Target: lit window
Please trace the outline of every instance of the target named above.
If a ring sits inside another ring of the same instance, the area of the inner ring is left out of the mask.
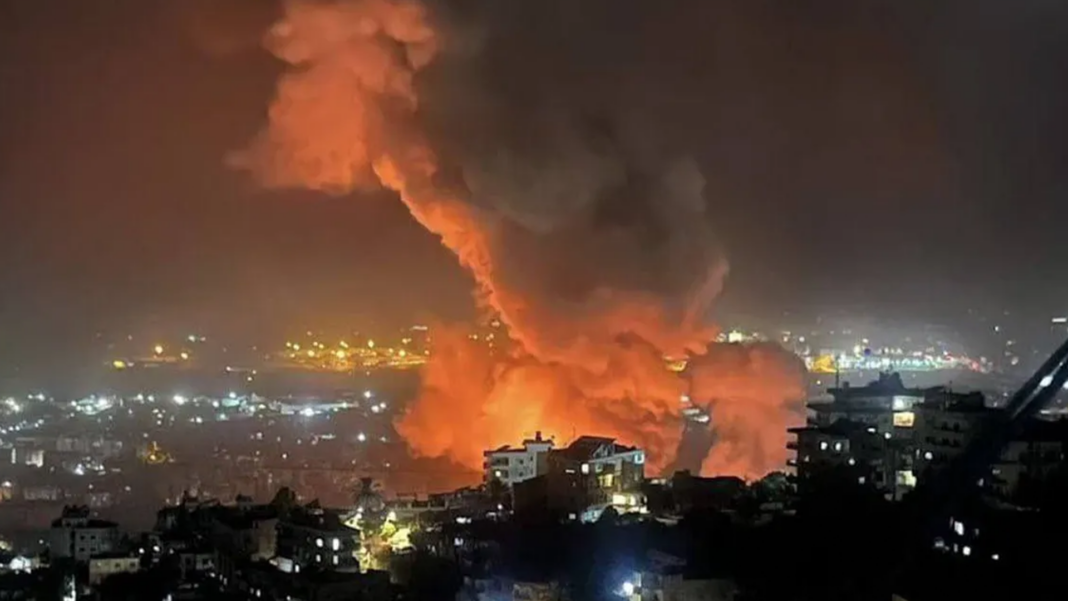
[[[861,476],[859,477],[858,478],[858,483],[862,485],[866,483],[866,478],[867,477]]]
[[[336,555],[334,555],[332,559],[333,563],[335,566],[339,564],[339,557]]]
[[[828,443],[825,441],[821,441],[820,444],[820,450],[827,450],[828,446]]]
[[[953,529],[956,534],[963,537],[965,528],[963,523],[959,521],[953,520]]]
[[[933,454],[931,451],[928,451],[924,452],[924,459],[929,461],[934,459],[933,458]]]
[[[842,442],[835,442],[834,446],[834,450],[837,452],[841,451],[843,446]]]
[[[585,463],[581,465],[581,473],[584,474],[589,474],[590,469],[589,468],[589,464]]]
[[[320,554],[316,554],[315,559],[316,562],[322,562],[322,555]]]
[[[322,548],[324,544],[324,542],[322,538],[317,538],[315,542],[315,543],[318,548]]]
[[[915,418],[915,414],[910,411],[904,411],[900,412],[893,413],[893,424],[895,427],[910,428],[914,426]]]
[[[991,555],[991,559],[995,561],[998,561],[1000,558],[999,554],[995,553]]]
[[[855,459],[851,457],[848,459],[848,463],[850,466],[854,466],[856,463]]]
[[[970,556],[971,554],[971,550],[970,546],[963,546],[962,550],[962,554],[965,556]]]
[[[340,548],[340,540],[337,538],[333,538],[332,541],[332,549],[337,552]]]

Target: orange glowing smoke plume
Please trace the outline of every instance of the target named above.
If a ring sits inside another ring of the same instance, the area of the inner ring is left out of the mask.
[[[233,161],[271,187],[299,187],[339,194],[381,185],[396,192],[418,222],[439,237],[477,281],[479,302],[502,318],[515,345],[497,356],[459,332],[435,332],[434,351],[425,372],[423,393],[396,426],[417,455],[446,457],[479,470],[484,449],[512,443],[540,429],[562,441],[576,434],[608,435],[647,448],[653,470],[670,462],[681,437],[680,397],[690,391],[686,380],[664,368],[664,356],[703,355],[717,331],[702,321],[726,274],[726,263],[712,250],[690,244],[685,257],[701,265],[678,293],[668,296],[634,286],[588,283],[600,276],[596,264],[571,278],[584,284],[568,295],[556,294],[557,277],[523,279],[516,274],[550,268],[537,262],[565,241],[581,240],[595,257],[633,256],[642,249],[616,233],[598,237],[576,228],[547,231],[527,228],[491,202],[472,202],[473,190],[440,183],[439,159],[417,124],[416,74],[434,60],[441,43],[422,4],[409,0],[289,1],[283,18],[271,31],[267,47],[290,67],[279,82],[267,130]],[[727,436],[706,463],[707,468],[754,476],[781,464],[786,447],[770,448],[782,440],[782,404],[798,392],[797,372],[783,367],[782,353],[766,350],[753,356],[738,346],[723,355],[734,359],[720,366],[715,352],[696,364],[694,401],[714,401],[717,414],[723,413]],[[660,188],[687,197],[698,196],[703,183],[694,167],[685,164],[665,175]],[[685,225],[704,221],[700,202],[680,203],[670,222]]]

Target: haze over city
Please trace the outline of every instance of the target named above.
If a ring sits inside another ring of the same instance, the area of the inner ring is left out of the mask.
[[[158,506],[247,516],[262,514],[306,528],[297,513],[323,527],[317,546],[259,553],[288,575],[337,532],[392,526],[393,532],[443,532],[403,513],[416,507],[405,495],[447,494],[447,520],[509,522],[535,506],[561,523],[597,521],[605,510],[668,523],[704,504],[685,496],[734,486],[728,513],[751,501],[770,519],[783,519],[828,490],[812,484],[832,472],[894,507],[941,507],[939,482],[996,480],[983,494],[1030,510],[1049,501],[1027,482],[1060,473],[1060,359],[1042,364],[1068,331],[1068,289],[1060,275],[1068,93],[1062,73],[1068,7],[1051,2],[723,2],[396,0],[114,0],[104,3],[10,0],[0,5],[0,396],[0,448],[11,451],[12,477],[0,480],[0,498],[17,504],[0,526],[64,506],[52,532],[104,517],[147,525]],[[391,543],[379,532],[332,557],[339,570],[393,569],[380,550],[430,552],[436,543]],[[1011,478],[988,466],[996,458],[1021,465]],[[33,540],[38,528],[12,525],[10,539]],[[325,523],[323,504],[340,509],[335,531]],[[932,548],[970,557],[943,537]],[[230,549],[212,538],[213,567]],[[182,532],[199,549],[212,536]],[[244,594],[262,597],[263,586],[242,584]],[[629,578],[621,596],[644,595]]]

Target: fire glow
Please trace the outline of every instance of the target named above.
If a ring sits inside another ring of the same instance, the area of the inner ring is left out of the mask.
[[[419,73],[441,59],[449,38],[435,29],[425,6],[411,0],[361,0],[326,2],[291,0],[268,37],[268,49],[289,67],[279,81],[266,129],[232,161],[269,187],[310,189],[340,195],[381,186],[396,193],[417,221],[440,239],[475,279],[477,301],[485,311],[499,317],[513,343],[495,353],[461,331],[445,327],[435,332],[429,363],[424,368],[422,393],[396,425],[416,455],[448,458],[476,470],[482,465],[482,450],[514,442],[540,429],[563,441],[575,434],[607,435],[646,449],[652,472],[671,464],[683,435],[682,396],[712,409],[717,439],[701,471],[755,477],[782,466],[786,457],[785,430],[793,414],[789,405],[803,395],[802,364],[776,346],[712,345],[718,332],[705,318],[725,279],[728,267],[707,232],[702,176],[691,162],[680,160],[648,170],[648,193],[640,206],[654,213],[642,218],[602,223],[601,211],[586,207],[547,215],[554,204],[548,197],[534,199],[527,213],[515,210],[519,200],[501,189],[500,178],[457,160],[465,182],[459,185],[442,174],[450,158],[440,157],[419,119],[421,103],[433,101],[417,94]],[[634,273],[659,277],[658,269],[627,269],[627,259],[645,261],[657,256],[672,283],[626,280]],[[622,181],[627,157],[622,152],[597,161],[614,190]],[[689,366],[681,375],[664,367],[666,357],[687,357]],[[560,185],[544,194],[564,197],[586,193]],[[661,248],[645,249],[642,240],[666,239]],[[581,248],[582,252],[560,255],[560,249]],[[616,204],[636,203],[627,195]],[[648,237],[654,223],[659,238]]]

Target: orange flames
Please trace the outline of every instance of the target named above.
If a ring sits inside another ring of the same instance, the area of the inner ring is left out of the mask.
[[[447,457],[477,470],[481,467],[483,450],[519,440],[539,429],[563,441],[575,434],[610,435],[647,449],[652,470],[670,462],[681,439],[680,397],[688,392],[695,402],[712,404],[720,440],[705,463],[705,471],[756,476],[782,465],[785,455],[786,401],[801,397],[801,381],[796,359],[777,349],[732,347],[707,351],[717,331],[703,321],[727,271],[719,256],[699,254],[704,266],[683,293],[670,298],[649,291],[596,284],[563,299],[546,280],[519,281],[504,249],[521,241],[549,254],[555,238],[516,228],[505,214],[469,201],[470,192],[441,182],[438,157],[418,125],[417,73],[433,60],[441,45],[422,4],[408,0],[355,0],[351,2],[291,1],[285,5],[285,16],[271,31],[267,47],[290,67],[282,77],[269,112],[269,125],[247,150],[233,157],[235,164],[252,171],[267,187],[302,187],[337,194],[379,185],[396,192],[418,222],[438,236],[475,278],[479,303],[502,319],[515,345],[493,356],[485,346],[449,329],[435,332],[432,358],[425,370],[423,392],[396,426],[417,455]],[[699,356],[684,376],[665,369],[664,356]],[[621,244],[606,236],[607,256]]]

